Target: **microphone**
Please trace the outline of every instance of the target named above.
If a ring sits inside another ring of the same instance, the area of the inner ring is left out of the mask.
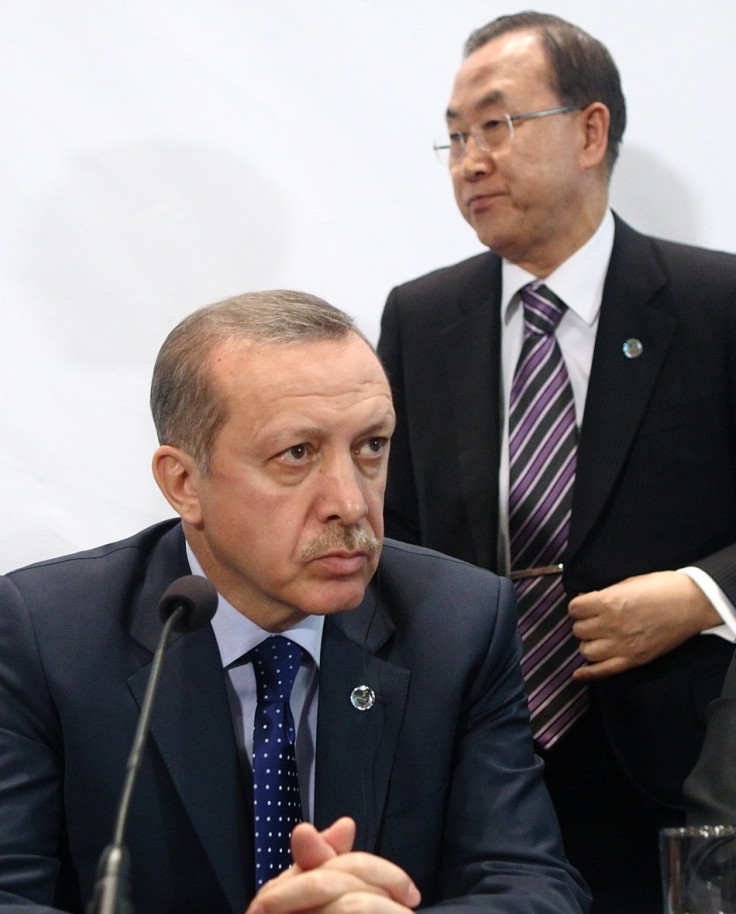
[[[159,602],[158,613],[164,625],[154,657],[130,754],[126,766],[126,775],[118,807],[112,842],[104,849],[98,864],[94,896],[88,907],[88,914],[132,914],[133,909],[127,892],[129,863],[129,855],[124,843],[124,837],[130,802],[140,767],[168,640],[172,631],[183,633],[194,631],[206,625],[215,614],[218,600],[217,591],[209,580],[201,576],[189,575],[177,579],[167,588]]]
[[[217,606],[217,592],[209,579],[196,575],[189,575],[176,579],[166,590],[160,600],[158,610],[161,621],[165,624],[173,615],[176,620],[171,624],[174,631],[183,633],[197,630],[207,624],[214,616]]]

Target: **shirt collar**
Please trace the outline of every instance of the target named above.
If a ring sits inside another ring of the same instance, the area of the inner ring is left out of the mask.
[[[211,622],[224,669],[240,658],[274,633],[263,629],[232,606],[222,595],[218,593],[218,604],[216,612]],[[318,668],[319,664],[324,616],[308,615],[298,623],[282,633],[301,647],[310,655]],[[192,573],[206,577],[188,542],[185,548]]]
[[[594,324],[600,309],[606,275],[613,245],[615,225],[612,212],[608,209],[599,227],[587,242],[545,278],[544,282],[568,307],[590,326]],[[502,312],[504,323],[508,322],[511,306],[517,300],[515,296],[524,285],[537,280],[535,276],[515,264],[502,260]]]

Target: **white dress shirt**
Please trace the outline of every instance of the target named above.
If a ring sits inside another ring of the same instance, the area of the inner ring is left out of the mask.
[[[544,279],[544,284],[566,304],[567,308],[555,330],[555,334],[568,370],[573,392],[578,428],[582,422],[605,281],[613,245],[615,228],[612,212],[608,210],[597,230],[585,244]],[[505,259],[502,263],[501,367],[503,431],[499,481],[499,567],[508,571],[510,566],[508,536],[509,453],[508,411],[514,372],[522,349],[524,325],[523,308],[519,293],[522,287],[539,278]],[[712,578],[699,568],[687,567],[680,570],[688,574],[701,588],[723,620],[724,624],[708,630],[707,634],[716,634],[730,641],[736,641],[736,611],[721,589]]]

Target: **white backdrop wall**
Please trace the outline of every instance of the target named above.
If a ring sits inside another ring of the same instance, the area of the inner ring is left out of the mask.
[[[0,34],[0,296],[0,502],[4,512],[0,543],[0,570],[120,537],[171,513],[150,477],[149,463],[155,440],[147,406],[149,375],[158,348],[168,330],[192,309],[238,292],[279,287],[311,291],[354,314],[368,335],[376,340],[383,302],[392,285],[475,253],[481,246],[455,210],[448,179],[431,152],[467,33],[499,14],[525,7],[475,0],[2,0]],[[734,160],[736,118],[734,114],[736,5],[732,0],[559,0],[547,9],[579,23],[606,43],[620,66],[629,108],[629,125],[611,193],[616,210],[638,228],[665,237],[736,252]]]

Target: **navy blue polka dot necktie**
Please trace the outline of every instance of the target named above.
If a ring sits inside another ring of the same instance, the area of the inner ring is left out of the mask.
[[[302,813],[294,744],[295,729],[289,702],[291,691],[302,660],[302,648],[283,636],[275,636],[265,640],[247,655],[252,660],[257,683],[257,704],[254,729],[253,752],[256,888],[291,865],[290,835],[292,830],[302,819]]]

